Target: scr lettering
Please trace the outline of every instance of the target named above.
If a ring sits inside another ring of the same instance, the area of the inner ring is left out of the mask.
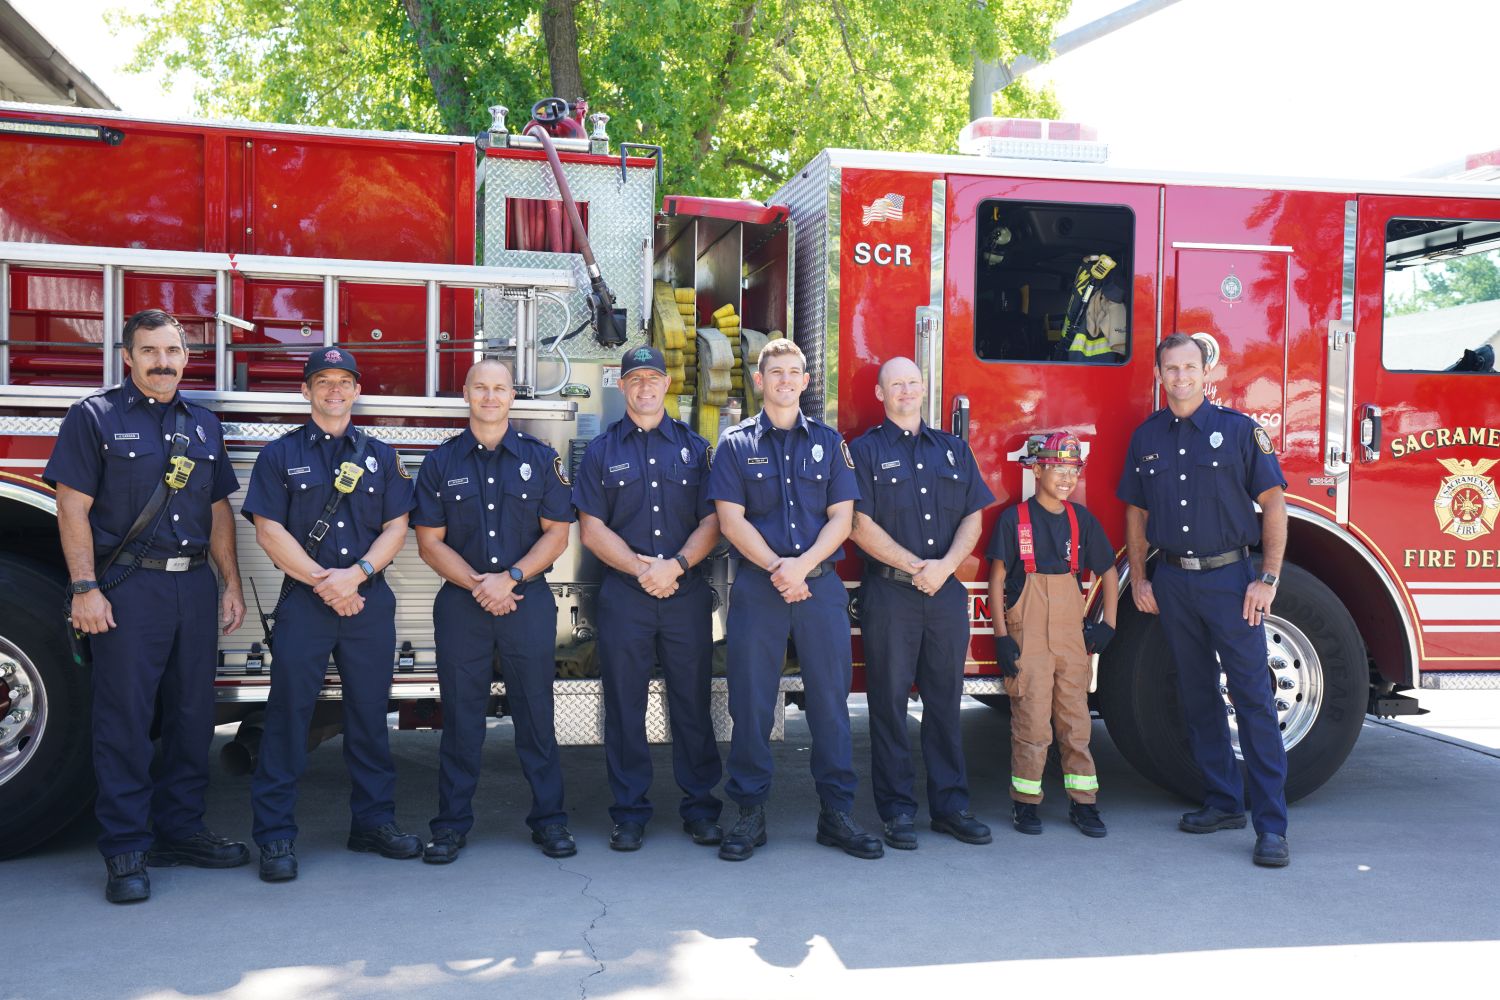
[[[911,246],[903,244],[878,243],[873,245],[867,242],[862,241],[855,244],[853,250],[854,262],[860,266],[873,262],[877,265],[911,266]]]

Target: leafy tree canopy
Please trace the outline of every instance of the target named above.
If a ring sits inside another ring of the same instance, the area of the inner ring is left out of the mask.
[[[666,152],[666,191],[764,197],[825,147],[951,152],[968,115],[967,91],[975,59],[1008,61],[1021,54],[1043,58],[1070,0],[567,0],[157,0],[154,12],[119,19],[145,30],[131,68],[143,73],[161,59],[170,73],[192,72],[198,109],[208,116],[304,124],[471,134],[488,125],[487,105],[507,104],[512,128],[520,128],[531,105],[559,81],[579,80],[588,99],[593,110],[609,113],[612,140],[661,144]],[[996,114],[1055,118],[1058,110],[1054,95],[1020,81],[996,96]]]
[[[1386,316],[1405,315],[1420,312],[1440,310],[1474,303],[1500,300],[1500,251],[1489,251],[1422,266],[1417,271],[1410,293],[1398,293],[1388,296],[1385,311]]]

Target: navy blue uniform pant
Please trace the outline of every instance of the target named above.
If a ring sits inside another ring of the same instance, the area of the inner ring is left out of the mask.
[[[1253,827],[1259,833],[1286,834],[1287,810],[1284,790],[1287,766],[1268,666],[1264,626],[1250,627],[1242,616],[1245,593],[1255,574],[1249,559],[1207,571],[1188,571],[1164,563],[1158,567],[1152,582],[1167,637],[1177,667],[1178,691],[1193,755],[1205,778],[1205,805],[1229,812],[1242,812],[1245,798],[1240,769],[1232,748],[1224,704],[1218,688],[1220,669],[1225,675],[1246,767]]]
[[[697,572],[681,576],[677,592],[665,599],[653,597],[612,571],[607,573],[600,589],[597,611],[600,639],[599,647],[605,706],[605,745],[610,787],[614,800],[609,812],[614,822],[648,823],[654,813],[648,794],[652,779],[652,764],[645,723],[649,683],[653,666],[660,666],[665,682],[671,732],[674,777],[682,793],[678,812],[685,821],[719,818],[723,803],[712,794],[723,772],[710,714],[712,645],[711,588]]]
[[[726,795],[742,807],[764,803],[769,796],[773,767],[770,739],[777,701],[782,697],[779,685],[789,636],[795,643],[805,694],[805,709],[812,736],[811,768],[820,802],[828,808],[851,811],[857,782],[852,767],[852,750],[847,700],[853,680],[846,593],[842,580],[833,572],[807,581],[812,597],[790,605],[784,601],[765,572],[743,563],[732,587],[728,619],[727,665],[729,704],[733,727],[727,770]]]
[[[340,617],[307,586],[295,585],[280,606],[272,649],[271,685],[258,764],[252,780],[253,839],[259,844],[297,837],[294,815],[298,780],[305,769],[310,722],[331,655],[340,677],[343,720],[343,755],[351,782],[351,830],[368,830],[394,821],[395,766],[389,748],[387,718],[395,648],[394,596],[383,577],[361,588],[366,604],[356,616]]]
[[[532,794],[532,807],[525,821],[534,830],[553,823],[566,823],[561,765],[554,724],[556,604],[546,580],[534,580],[517,587],[517,610],[497,617],[484,610],[468,591],[445,583],[434,602],[437,665],[443,709],[443,727],[440,745],[439,803],[437,816],[429,823],[434,833],[444,828],[465,834],[473,825],[472,800],[479,780],[488,706],[497,654],[515,732],[515,749]]]
[[[183,573],[138,569],[106,593],[118,627],[90,638],[93,659],[92,754],[98,786],[96,813],[101,829],[97,847],[105,857],[151,848],[154,833],[166,839],[183,839],[204,829],[205,793],[209,779],[209,750],[213,735],[218,589],[213,573],[206,565]],[[161,753],[153,765],[152,725],[159,696],[161,705]]]
[[[872,575],[864,580],[861,590],[861,621],[871,733],[872,783],[878,811],[883,820],[916,813],[913,763],[907,729],[908,695],[915,682],[922,700],[920,738],[927,779],[927,797],[929,812],[936,817],[969,809],[969,797],[960,726],[963,674],[969,635],[967,595],[961,582],[952,578],[931,598],[907,584]]]

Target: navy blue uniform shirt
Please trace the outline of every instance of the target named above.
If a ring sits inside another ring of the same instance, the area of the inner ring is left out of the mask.
[[[147,525],[130,549],[147,558],[167,558],[206,551],[211,531],[211,504],[231,496],[239,486],[226,452],[218,419],[209,410],[186,401],[180,393],[164,405],[143,394],[131,380],[87,396],[69,408],[42,478],[52,486],[62,484],[94,498],[89,517],[97,554],[112,552],[147,503],[164,475],[178,410],[186,412],[184,431],[189,440],[185,455],[195,462],[187,486],[169,499],[155,525]]]
[[[461,555],[477,573],[506,571],[529,551],[542,534],[539,518],[562,523],[575,520],[565,473],[556,451],[536,438],[519,431],[513,425],[508,427],[497,449],[486,449],[468,428],[437,447],[423,461],[417,480],[417,507],[413,519],[414,526],[447,528],[443,541]]]
[[[1036,498],[1028,500],[1033,539],[1033,553],[1037,572],[1044,574],[1065,574],[1070,572],[1072,536],[1070,523],[1066,511],[1054,514],[1046,510]],[[1019,598],[1025,583],[1026,570],[1018,548],[1019,504],[1000,512],[985,557],[1005,566],[1005,607],[1012,607]],[[1100,576],[1114,566],[1114,552],[1107,535],[1097,518],[1081,504],[1074,502],[1073,506],[1079,527],[1079,567]]]
[[[1165,407],[1149,417],[1134,431],[1117,491],[1120,500],[1148,511],[1147,539],[1150,544],[1176,556],[1210,556],[1260,542],[1260,527],[1253,500],[1270,487],[1287,487],[1268,435],[1248,415],[1204,401],[1188,419],[1178,419]]]
[[[810,548],[828,520],[827,508],[836,503],[860,499],[860,492],[849,452],[837,431],[798,412],[797,422],[789,430],[776,429],[764,411],[726,431],[710,472],[709,499],[729,501],[744,506],[748,521],[778,556],[794,558]],[[837,561],[842,555],[842,548],[829,558]]]
[[[850,446],[861,495],[854,510],[873,519],[893,540],[922,559],[942,558],[948,551],[959,524],[966,516],[993,503],[995,498],[979,471],[967,444],[957,437],[922,423],[917,434],[905,431],[888,418],[856,439]]]
[[[414,504],[412,482],[393,448],[352,424],[336,439],[310,421],[267,444],[255,463],[242,512],[249,519],[259,515],[284,526],[299,544],[304,544],[334,491],[334,473],[343,462],[352,461],[361,438],[366,442],[360,465],[363,470],[353,492],[342,500],[312,558],[325,568],[347,568],[363,557],[386,523],[411,511]]]
[[[709,443],[680,421],[665,415],[657,427],[646,431],[627,416],[613,423],[587,446],[573,489],[573,502],[578,511],[600,519],[638,554],[669,558],[677,554],[693,531],[715,509],[708,496]]]

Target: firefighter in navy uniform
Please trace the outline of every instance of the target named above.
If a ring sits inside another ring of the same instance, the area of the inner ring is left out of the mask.
[[[886,845],[902,850],[916,849],[914,769],[907,732],[908,696],[914,680],[922,698],[921,742],[927,775],[927,802],[933,829],[974,845],[991,842],[991,830],[971,814],[959,718],[969,629],[968,591],[952,574],[972,554],[981,532],[981,511],[995,500],[963,440],[927,425],[920,416],[925,391],[920,370],[910,358],[894,358],[881,367],[876,392],[887,418],[853,442],[851,449],[862,497],[856,504],[851,538],[867,555],[861,594],[861,621],[871,728],[872,782]]]
[[[1179,825],[1185,832],[1204,833],[1245,827],[1244,790],[1218,686],[1220,670],[1224,672],[1245,759],[1253,824],[1257,834],[1252,860],[1260,866],[1287,866],[1286,757],[1273,699],[1262,619],[1274,600],[1288,532],[1283,476],[1267,433],[1245,414],[1206,402],[1203,390],[1207,353],[1202,343],[1176,333],[1156,347],[1156,371],[1169,403],[1134,431],[1117,493],[1127,505],[1126,541],[1134,603],[1144,613],[1160,613],[1177,669],[1179,694],[1192,751],[1205,779],[1204,808],[1184,815]],[[1148,546],[1157,546],[1161,557],[1152,580],[1145,575]],[[1248,550],[1259,542],[1263,553],[1262,573],[1256,575]]]
[[[682,797],[678,807],[684,829],[698,845],[719,845],[722,803],[712,792],[723,774],[710,711],[712,644],[712,590],[695,567],[705,559],[719,538],[717,514],[708,498],[709,444],[681,421],[665,416],[663,403],[670,382],[662,353],[654,347],[637,347],[624,352],[619,385],[628,414],[589,443],[572,494],[579,514],[583,542],[608,568],[598,596],[599,649],[605,695],[606,758],[613,797],[611,849],[638,850],[653,811],[648,792],[653,773],[645,725],[648,684],[653,666],[659,666],[665,679],[672,736],[673,769]]]
[[[186,337],[177,321],[158,309],[130,316],[123,328],[124,357],[131,377],[121,385],[86,397],[68,410],[43,478],[57,489],[60,538],[72,581],[71,617],[75,628],[90,635],[93,658],[92,749],[98,788],[99,847],[108,868],[106,899],[118,903],[146,900],[151,892],[145,865],[239,866],[249,861],[247,848],[214,835],[203,822],[213,732],[217,621],[228,635],[240,626],[244,614],[229,497],[238,487],[215,415],[185,400],[177,391],[188,357]],[[153,773],[152,723],[161,702],[161,758]],[[225,584],[222,599],[206,560],[211,558]]]
[[[241,514],[254,523],[257,541],[287,578],[276,610],[271,685],[259,758],[252,782],[253,836],[260,849],[260,878],[281,882],[297,877],[295,805],[298,781],[305,768],[309,725],[331,655],[340,675],[344,757],[351,781],[349,850],[379,853],[388,858],[412,858],[421,853],[421,840],[398,829],[394,820],[395,773],[386,721],[395,650],[395,599],[383,573],[404,544],[409,513],[414,504],[412,483],[393,448],[351,423],[351,412],[360,390],[358,365],[350,351],[336,347],[313,350],[305,365],[302,392],[311,404],[311,420],[267,445],[256,461]]]
[[[515,729],[516,752],[532,793],[532,807],[526,819],[533,840],[549,858],[569,857],[577,852],[565,813],[563,780],[554,724],[556,603],[544,574],[566,548],[573,515],[568,481],[555,450],[508,423],[514,392],[511,371],[499,360],[481,360],[466,374],[464,395],[471,411],[468,428],[429,453],[418,476],[415,524],[421,556],[445,581],[433,605],[438,670],[444,714],[440,753],[439,806],[423,856],[427,863],[443,864],[455,861],[473,823],[472,800],[478,780],[495,661],[498,656]]]
[[[851,816],[855,787],[847,700],[852,670],[846,590],[833,570],[849,532],[858,489],[852,459],[836,431],[801,414],[799,397],[810,381],[803,353],[789,340],[777,337],[765,344],[754,379],[765,405],[761,413],[726,431],[710,476],[710,496],[716,503],[721,530],[740,558],[729,605],[727,659],[730,711],[733,722],[726,793],[739,807],[739,820],[723,838],[719,853],[724,860],[745,860],[766,841],[764,805],[769,793],[774,763],[769,743],[789,636],[795,642],[805,693],[805,709],[813,739],[811,766],[821,806],[816,835],[818,842],[870,860],[883,856],[881,840],[859,828]]]

